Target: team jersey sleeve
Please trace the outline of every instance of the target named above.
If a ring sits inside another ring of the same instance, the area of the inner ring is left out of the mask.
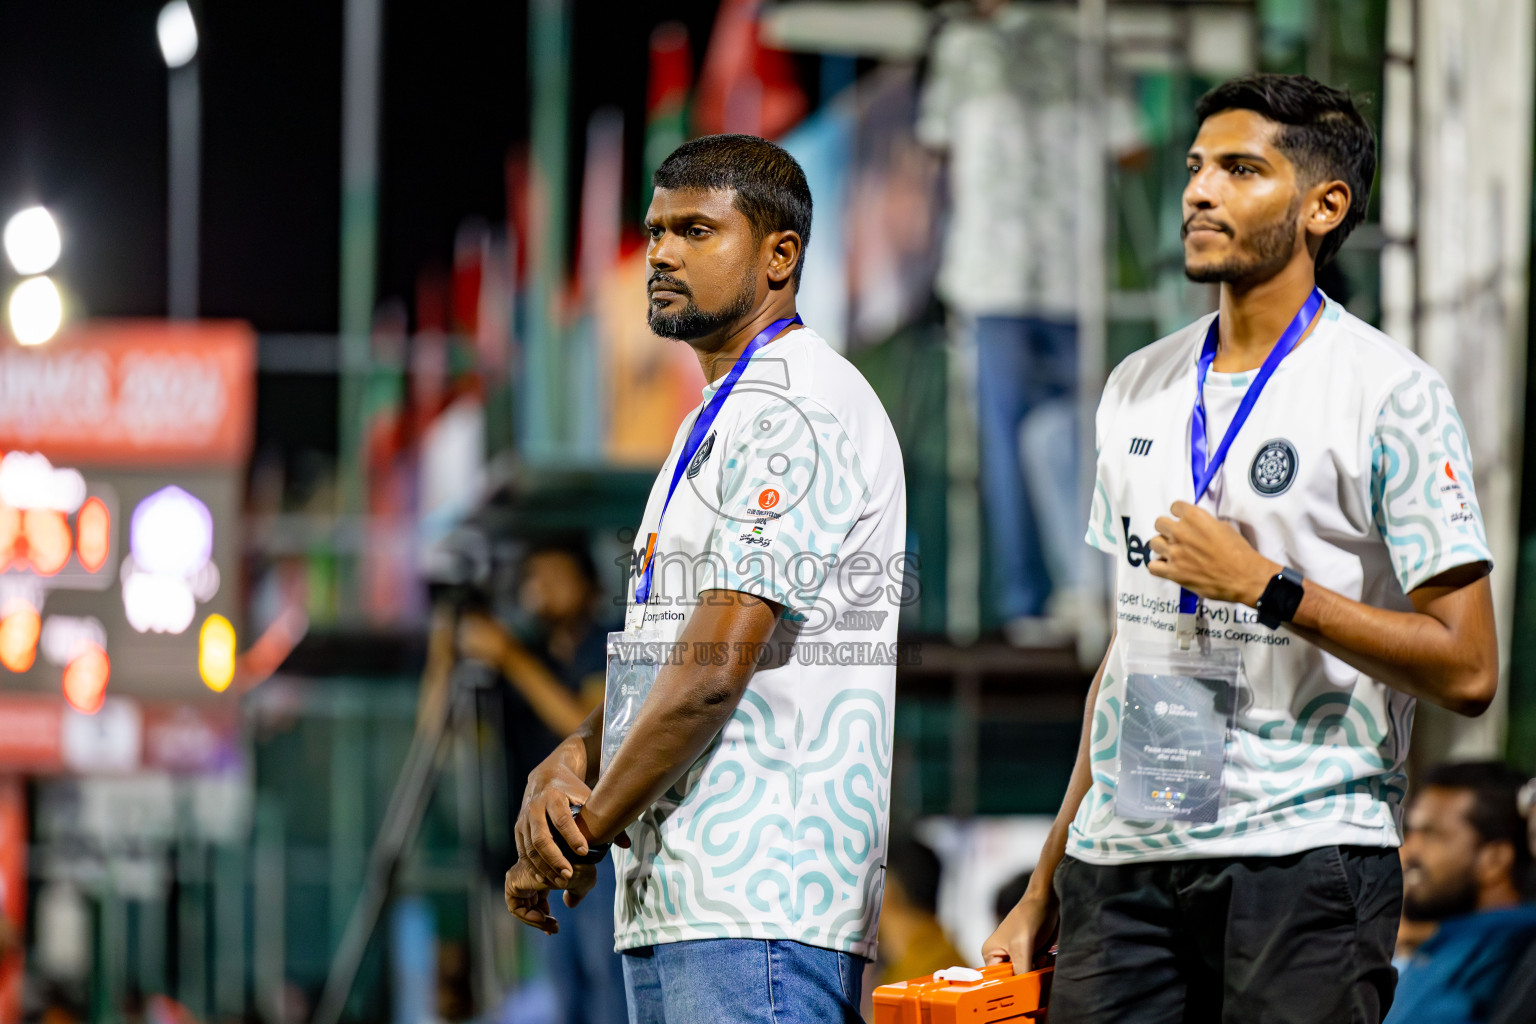
[[[1389,551],[1394,569],[1405,594],[1444,571],[1468,564],[1493,562],[1473,484],[1471,456],[1464,427],[1446,383],[1429,369],[1416,369],[1392,387],[1377,414],[1372,453],[1372,501],[1375,524]]]
[[[1098,550],[1110,553],[1119,552],[1120,545],[1115,528],[1115,518],[1110,499],[1111,490],[1110,477],[1113,468],[1104,445],[1108,423],[1116,403],[1118,391],[1116,385],[1118,367],[1107,382],[1095,416],[1095,440],[1096,466],[1094,488],[1091,498],[1085,542]]]
[[[837,575],[838,559],[851,556],[844,544],[872,494],[857,449],[837,418],[818,404],[803,399],[772,398],[742,419],[724,453],[718,510],[708,549],[716,560],[720,589],[753,594],[783,604],[790,619],[806,619],[814,608],[827,606],[818,600],[829,580]]]

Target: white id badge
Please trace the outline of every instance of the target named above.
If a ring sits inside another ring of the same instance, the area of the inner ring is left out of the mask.
[[[1119,776],[1116,790],[1115,815],[1130,820],[1168,819],[1198,823],[1215,823],[1223,799],[1223,774],[1229,733],[1234,724],[1241,651],[1236,648],[1185,651],[1133,646],[1126,654],[1127,681],[1118,748]]]
[[[607,633],[604,720],[599,774],[605,773],[614,755],[627,735],[648,695],[672,644],[664,640],[659,630],[647,629],[639,631],[620,631]]]

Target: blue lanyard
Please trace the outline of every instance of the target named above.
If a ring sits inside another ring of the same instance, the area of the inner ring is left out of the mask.
[[[635,602],[642,605],[647,603],[651,591],[654,555],[662,520],[683,474],[715,421],[727,398],[742,375],[753,355],[787,326],[804,324],[799,314],[792,317],[774,321],[755,336],[746,346],[709,401],[696,418],[677,460],[654,534],[648,543],[641,578],[635,589]]]
[[[1233,418],[1214,453],[1207,459],[1207,425],[1203,394],[1204,384],[1217,352],[1219,317],[1212,320],[1198,362],[1197,393],[1191,425],[1191,470],[1194,489],[1194,503],[1198,503],[1225,461],[1232,443],[1251,413],[1263,389],[1281,362],[1295,347],[1323,304],[1322,292],[1315,288],[1270,352],[1241,400]],[[1181,590],[1180,613],[1193,614],[1198,606],[1198,596],[1187,590]]]

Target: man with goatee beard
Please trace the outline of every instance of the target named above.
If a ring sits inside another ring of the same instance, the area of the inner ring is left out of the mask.
[[[889,810],[897,610],[905,598],[905,489],[898,441],[878,397],[857,370],[799,319],[794,302],[811,228],[811,195],[801,168],[784,150],[757,137],[725,134],[686,142],[660,166],[646,219],[650,329],[694,348],[707,382],[699,410],[685,419],[651,492],[636,538],[624,632],[610,635],[605,711],[590,718],[531,774],[515,831],[521,859],[505,880],[508,906],[521,920],[550,932],[557,927],[546,892],[561,888],[570,907],[591,887],[592,863],[617,845],[616,947],[622,952],[631,1024],[858,1021],[863,967],[874,956]]]
[[[1536,1005],[1516,1006],[1510,987],[1518,961],[1536,944],[1536,907],[1521,902],[1529,892],[1532,858],[1525,821],[1518,808],[1519,793],[1528,779],[1498,761],[1445,764],[1425,772],[1408,810],[1402,858],[1404,870],[1404,917],[1437,924],[1436,932],[1418,948],[1403,969],[1388,1024],[1433,1021],[1437,1024],[1484,1024],[1498,1019],[1536,1021]]]
[[[1219,85],[1199,101],[1183,199],[1185,272],[1192,280],[1219,285],[1219,311],[1131,355],[1109,376],[1096,418],[1097,478],[1086,539],[1115,562],[1117,630],[1088,698],[1077,761],[1065,799],[1025,895],[984,946],[986,959],[1026,969],[1060,926],[1051,1023],[1380,1022],[1393,998],[1392,956],[1401,903],[1401,800],[1415,699],[1478,715],[1493,700],[1498,672],[1486,540],[1473,486],[1468,443],[1449,390],[1436,370],[1320,292],[1315,277],[1363,218],[1376,163],[1374,136],[1348,95],[1302,76],[1256,75]]]

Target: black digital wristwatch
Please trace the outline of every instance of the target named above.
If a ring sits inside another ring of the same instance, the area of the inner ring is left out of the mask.
[[[1291,621],[1299,608],[1304,595],[1303,574],[1294,568],[1285,567],[1269,581],[1256,606],[1259,622],[1270,629],[1276,629],[1283,623]]]

